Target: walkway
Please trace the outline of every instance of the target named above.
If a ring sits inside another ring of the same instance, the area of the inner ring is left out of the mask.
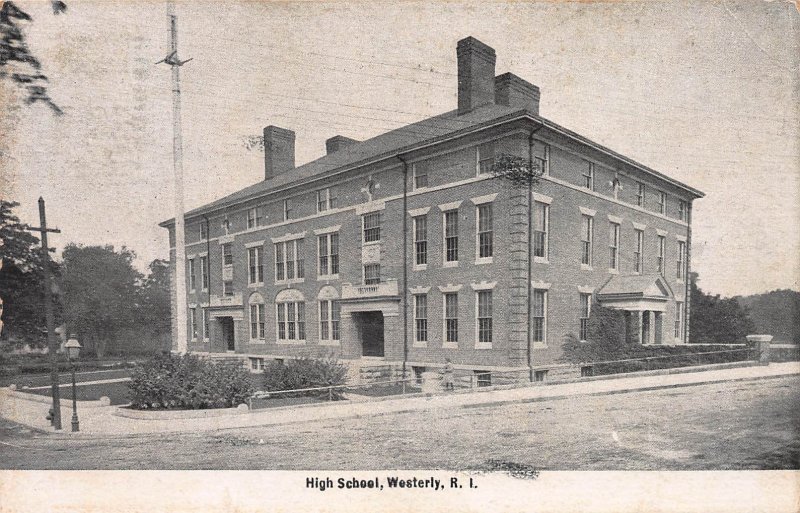
[[[578,396],[611,394],[723,382],[765,379],[800,374],[800,361],[758,366],[731,368],[674,374],[620,377],[615,379],[593,380],[505,389],[491,389],[427,396],[418,394],[406,397],[391,397],[362,402],[337,402],[295,407],[272,408],[238,415],[190,419],[137,420],[114,415],[117,406],[78,405],[82,431],[75,434],[69,432],[70,407],[68,402],[62,402],[62,420],[65,429],[59,436],[131,435],[153,433],[170,433],[207,431],[267,425],[301,423],[329,419],[379,415],[418,410],[485,406],[508,403],[543,401]],[[0,388],[0,416],[12,421],[53,433],[45,417],[49,408],[49,403],[24,398]]]

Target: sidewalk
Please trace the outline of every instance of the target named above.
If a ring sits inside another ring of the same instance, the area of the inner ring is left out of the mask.
[[[636,376],[548,385],[525,386],[517,388],[468,391],[428,396],[417,394],[413,396],[383,398],[361,402],[343,402],[325,403],[300,407],[285,407],[257,410],[251,413],[209,418],[141,420],[115,416],[116,406],[97,406],[95,401],[91,407],[78,406],[81,429],[80,433],[69,433],[70,407],[62,403],[62,423],[65,429],[57,436],[84,437],[91,438],[98,435],[123,436],[141,434],[191,432],[307,422],[330,419],[359,417],[431,409],[442,409],[460,407],[478,407],[510,403],[520,403],[560,399],[577,396],[610,394],[661,389],[733,381],[746,381],[800,375],[800,361],[756,366],[660,375]],[[0,392],[0,417],[53,434],[52,428],[45,418],[50,404],[28,400],[3,388]]]

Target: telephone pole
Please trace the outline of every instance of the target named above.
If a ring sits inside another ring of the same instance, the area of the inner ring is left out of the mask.
[[[178,60],[178,48],[177,17],[174,3],[170,0],[167,4],[167,15],[170,31],[170,52],[160,63],[164,63],[172,67],[173,117],[173,157],[175,196],[175,260],[174,279],[176,298],[175,308],[176,330],[173,339],[173,353],[184,354],[188,351],[187,308],[187,297],[185,275],[186,269],[185,250],[184,205],[183,181],[181,111],[180,80],[180,67],[191,59],[184,61]]]
[[[48,239],[47,233],[60,233],[59,229],[48,228],[46,223],[45,202],[41,196],[38,200],[40,223],[40,228],[28,227],[27,230],[41,232],[44,300],[49,359],[51,363],[51,385],[53,417],[52,422],[55,430],[62,430],[59,385],[59,376],[57,355],[59,344],[55,336],[55,325],[52,301],[52,279],[50,271],[50,263]]]

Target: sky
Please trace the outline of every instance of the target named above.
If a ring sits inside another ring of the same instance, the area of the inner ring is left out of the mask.
[[[706,193],[693,207],[693,266],[705,291],[727,296],[757,293],[780,288],[800,289],[800,15],[794,3],[776,0],[769,2],[400,2],[177,2],[180,59],[194,59],[181,68],[186,209],[194,208],[263,179],[263,155],[244,146],[243,140],[272,124],[296,131],[297,165],[324,155],[324,140],[336,134],[362,139],[456,108],[456,42],[469,34],[496,48],[497,74],[510,71],[541,87],[541,115]],[[137,265],[144,270],[152,259],[168,257],[167,232],[156,224],[173,216],[171,75],[168,66],[154,64],[167,54],[168,34],[165,2],[67,1],[68,13],[54,17],[48,1],[15,0],[35,19],[25,26],[31,48],[49,77],[51,96],[66,114],[55,117],[45,105],[24,106],[8,82],[0,84],[0,197],[21,203],[16,212],[26,222],[38,226],[37,197],[47,201],[48,224],[63,230],[49,239],[59,249],[68,243],[124,245],[138,253]]]

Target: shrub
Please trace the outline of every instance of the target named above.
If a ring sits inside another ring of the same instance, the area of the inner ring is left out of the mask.
[[[331,356],[321,359],[302,357],[285,363],[273,362],[266,366],[264,372],[264,386],[266,391],[290,390],[341,385],[346,383],[347,367]],[[321,395],[328,396],[329,391],[313,391],[302,393],[284,395]],[[343,398],[342,389],[334,389],[331,396],[337,400]]]
[[[166,353],[146,361],[134,370],[129,386],[132,406],[139,409],[156,408],[199,409],[232,407],[244,403],[253,391],[249,374],[241,364],[234,362],[223,362],[215,363],[192,355],[174,356]]]

